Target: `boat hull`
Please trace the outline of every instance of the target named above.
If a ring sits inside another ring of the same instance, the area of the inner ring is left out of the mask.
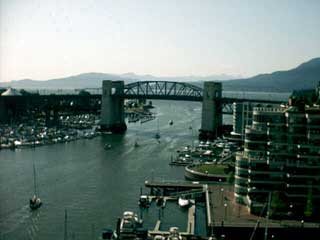
[[[42,203],[42,202],[34,204],[29,204],[29,206],[31,210],[35,210],[41,207]]]

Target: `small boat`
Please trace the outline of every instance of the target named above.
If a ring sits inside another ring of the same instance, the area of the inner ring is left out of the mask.
[[[173,125],[173,120],[170,120],[169,123],[169,125]]]
[[[171,227],[169,231],[169,237],[168,235],[167,240],[182,240],[182,237],[179,232],[179,228],[177,227]]]
[[[31,210],[35,210],[39,208],[42,204],[41,199],[37,196],[37,192],[36,177],[35,165],[33,162],[33,167],[34,183],[34,196],[30,199],[29,204]]]
[[[156,133],[155,136],[156,139],[160,139],[160,134],[158,133]]]
[[[143,195],[141,195],[139,201],[139,206],[144,208],[148,208],[150,205],[150,201],[148,197],[149,196]]]
[[[156,235],[155,237],[154,235],[154,240],[165,240],[166,238],[162,235]]]
[[[190,203],[190,200],[182,198],[183,197],[179,197],[178,202],[179,206],[182,207],[188,207]]]
[[[129,211],[127,211],[123,213],[123,216],[120,222],[119,231],[119,237],[122,238],[131,238],[138,232],[136,231],[142,227],[142,220],[138,218],[137,214],[134,214],[136,213]]]
[[[30,201],[29,205],[31,210],[35,210],[39,208],[42,204],[41,200],[38,196],[37,198],[35,194],[30,200]]]
[[[111,147],[111,144],[105,144],[104,148],[107,150],[111,149],[112,145]]]
[[[156,140],[157,139],[160,139],[160,135],[159,126],[159,118],[157,118],[157,131],[155,135]]]
[[[140,146],[137,141],[136,142],[135,140],[134,147],[139,147]]]

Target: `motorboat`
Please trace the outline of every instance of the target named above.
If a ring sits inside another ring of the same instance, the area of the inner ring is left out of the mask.
[[[156,139],[160,139],[160,133],[156,133],[155,136]]]
[[[107,150],[111,149],[112,145],[111,147],[111,144],[105,144],[104,148]]]
[[[188,207],[190,203],[190,200],[182,198],[183,197],[179,197],[178,202],[179,206],[182,207]]]
[[[167,240],[182,240],[182,236],[180,235],[179,228],[177,227],[171,227],[169,231],[169,237],[168,235]]]
[[[166,238],[162,235],[156,235],[156,237],[155,235],[153,239],[156,240],[165,240]]]
[[[141,207],[148,208],[150,206],[150,202],[149,197],[145,195],[141,195],[139,201],[139,206]]]
[[[141,219],[138,218],[137,214],[134,214],[136,213],[129,211],[127,211],[123,213],[123,216],[120,223],[120,230],[119,228],[120,235],[120,239],[121,237],[123,238],[131,236],[137,233],[137,230],[141,228],[143,223]]]

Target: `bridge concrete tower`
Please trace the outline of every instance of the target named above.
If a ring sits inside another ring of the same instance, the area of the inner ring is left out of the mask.
[[[222,100],[221,102],[222,94],[222,84],[218,82],[205,82],[203,91],[202,114],[202,119],[200,132],[199,139],[214,139],[222,134]]]
[[[124,101],[123,97],[124,87],[124,81],[118,81],[104,80],[102,86],[102,92],[101,115],[101,119],[100,126],[102,131],[110,131],[114,133],[124,133],[127,128],[125,121],[124,114]]]

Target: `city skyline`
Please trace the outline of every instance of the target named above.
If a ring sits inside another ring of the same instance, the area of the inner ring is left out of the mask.
[[[29,78],[37,80],[44,80],[68,76],[86,72],[99,72],[119,74],[130,72],[160,76],[174,76],[223,74],[249,77],[257,74],[290,69],[312,58],[320,57],[320,49],[319,45],[320,33],[319,1],[267,1],[233,1],[229,2],[205,1],[140,1],[134,3],[130,1],[13,1],[7,2],[0,0],[0,57],[0,82]]]

